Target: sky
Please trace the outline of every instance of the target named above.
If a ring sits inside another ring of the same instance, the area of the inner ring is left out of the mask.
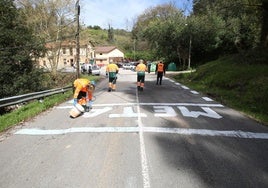
[[[107,29],[109,24],[115,29],[131,30],[135,19],[136,18],[143,13],[146,9],[150,8],[167,3],[171,2],[175,4],[179,9],[184,10],[189,14],[192,9],[192,0],[79,0],[80,8],[80,22],[86,26],[99,26],[104,29]]]

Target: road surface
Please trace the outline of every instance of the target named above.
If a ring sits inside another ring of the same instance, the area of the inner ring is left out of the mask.
[[[108,79],[98,82],[94,96],[95,101],[92,110],[75,119],[69,118],[69,112],[72,107],[72,101],[67,101],[40,115],[32,120],[19,125],[1,136],[0,149],[0,187],[5,188],[29,187],[38,188],[156,188],[215,188],[249,187],[268,188],[268,128],[217,102],[168,78],[164,78],[162,85],[156,85],[156,75],[152,73],[146,75],[145,91],[136,91],[136,73],[130,70],[120,70],[117,82],[117,91],[107,93]]]

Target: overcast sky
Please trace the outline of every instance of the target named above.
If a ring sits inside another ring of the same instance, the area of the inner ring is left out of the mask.
[[[150,8],[167,3],[172,2],[179,8],[188,12],[192,10],[192,0],[80,0],[81,13],[80,14],[80,22],[87,26],[91,25],[92,26],[98,25],[102,28],[108,28],[109,23],[115,29],[120,29],[131,30],[133,23],[134,19],[141,14],[147,9]]]

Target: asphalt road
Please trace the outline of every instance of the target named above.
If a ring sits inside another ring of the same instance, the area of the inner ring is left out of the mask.
[[[136,73],[129,70],[120,70],[117,82],[117,90],[113,92],[107,92],[108,80],[105,79],[98,83],[94,96],[95,100],[92,110],[75,119],[69,118],[69,112],[72,107],[72,101],[68,101],[38,116],[32,120],[22,124],[0,136],[0,188],[19,188],[23,187],[44,188],[159,188],[167,187],[172,188],[240,188],[268,188],[268,128],[221,104],[203,95],[165,77],[162,85],[155,85],[156,75],[152,73],[146,75],[145,90],[141,92],[136,90]]]

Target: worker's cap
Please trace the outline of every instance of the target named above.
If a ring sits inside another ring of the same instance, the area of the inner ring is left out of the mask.
[[[95,86],[96,84],[94,80],[90,81],[90,84]]]

